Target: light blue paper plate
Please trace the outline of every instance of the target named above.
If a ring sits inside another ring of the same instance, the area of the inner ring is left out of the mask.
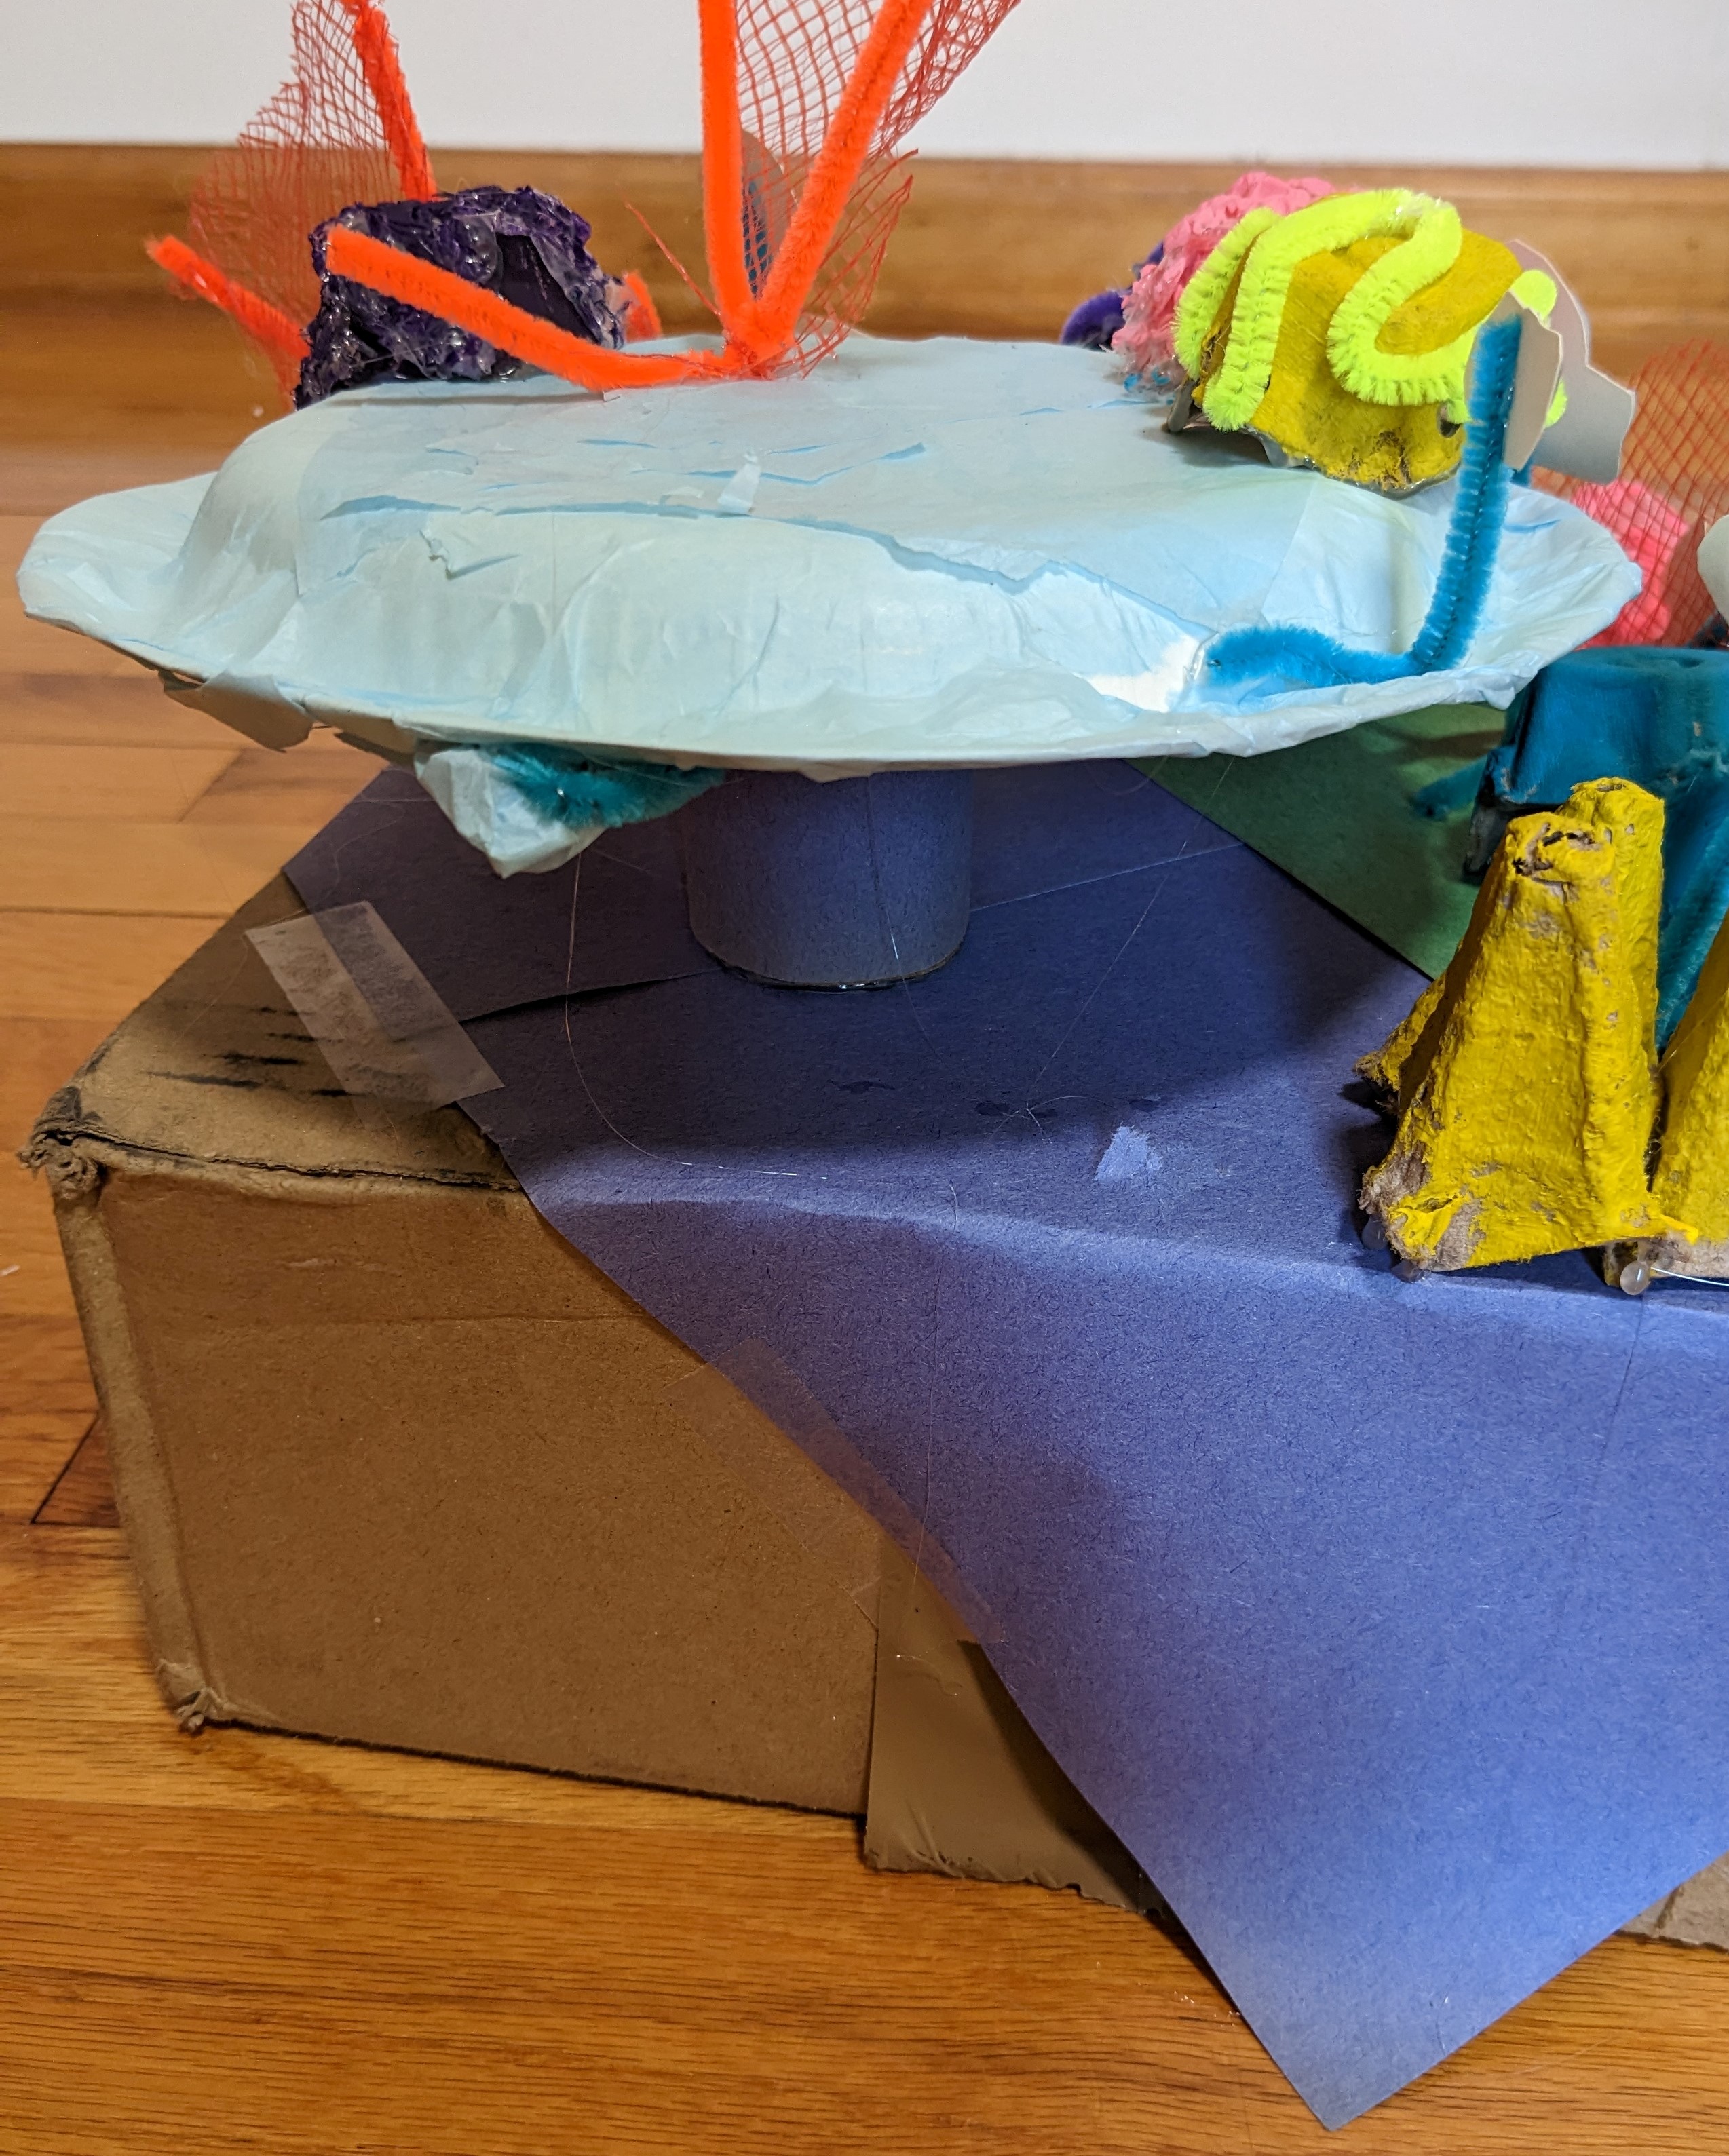
[[[607,747],[670,762],[789,768],[826,775],[894,766],[996,764],[1145,754],[1253,753],[1439,701],[1504,704],[1541,666],[1605,626],[1638,588],[1638,573],[1605,531],[1546,495],[1515,494],[1485,621],[1464,666],[1413,680],[1247,699],[1205,680],[1202,647],[1228,627],[1295,621],[1365,647],[1402,649],[1422,623],[1442,555],[1452,485],[1397,501],[1264,461],[1244,444],[1162,432],[1158,414],[1121,389],[1109,356],[1047,345],[854,339],[804,380],[681,386],[594,398],[543,376],[489,385],[394,385],[341,395],[259,431],[214,476],[89,501],[45,525],[19,575],[27,608],[285,719],[389,721],[425,742],[511,739]]]

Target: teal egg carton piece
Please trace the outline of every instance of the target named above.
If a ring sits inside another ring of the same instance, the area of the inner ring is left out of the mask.
[[[1485,761],[1472,820],[1467,870],[1480,875],[1513,817],[1562,804],[1574,783],[1603,776],[1629,778],[1665,801],[1665,892],[1660,932],[1658,1036],[1664,1045],[1690,1001],[1706,952],[1729,907],[1729,650],[1623,645],[1576,650],[1544,669],[1510,707],[1504,738]]]

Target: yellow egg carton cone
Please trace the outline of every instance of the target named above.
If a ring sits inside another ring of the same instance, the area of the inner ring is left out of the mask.
[[[1364,1182],[1361,1203],[1400,1260],[1418,1270],[1450,1270],[1593,1246],[1690,1235],[1652,1194],[1646,1167],[1660,1101],[1654,1034],[1664,805],[1630,782],[1603,778],[1574,788],[1563,808],[1513,822],[1481,890],[1459,954],[1382,1048],[1357,1067],[1400,1116],[1392,1151]]]
[[[1652,1191],[1663,1211],[1688,1223],[1691,1235],[1670,1230],[1611,1254],[1610,1270],[1629,1292],[1640,1293],[1652,1279],[1664,1276],[1729,1280],[1729,918],[1713,942],[1690,1001],[1665,1052],[1661,1070],[1666,1113]]]

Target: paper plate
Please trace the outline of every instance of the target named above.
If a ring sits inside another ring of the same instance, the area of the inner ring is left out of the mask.
[[[1452,483],[1398,501],[1266,462],[1252,444],[1162,431],[1158,413],[1121,388],[1108,355],[1048,345],[857,337],[803,380],[676,386],[596,398],[544,376],[485,385],[394,385],[336,396],[250,436],[214,477],[94,499],[48,522],[19,574],[27,608],[199,684],[214,708],[301,720],[389,721],[425,742],[511,740],[602,747],[666,762],[839,773],[1160,753],[1259,752],[1397,711],[1450,701],[1504,704],[1541,666],[1607,625],[1638,588],[1639,574],[1603,529],[1547,495],[1515,490],[1485,619],[1463,666],[1390,684],[1251,695],[1208,682],[1203,648],[1219,630],[1252,623],[1303,623],[1356,645],[1402,649],[1423,621],[1443,549]]]

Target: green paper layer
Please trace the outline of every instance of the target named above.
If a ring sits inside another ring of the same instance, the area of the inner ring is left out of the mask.
[[[1440,706],[1363,725],[1293,747],[1253,757],[1164,757],[1140,760],[1138,768],[1289,874],[1433,978],[1446,967],[1469,920],[1478,887],[1462,875],[1471,804],[1443,816],[1426,816],[1412,805],[1418,791],[1486,754],[1502,737],[1503,714],[1481,704]]]

